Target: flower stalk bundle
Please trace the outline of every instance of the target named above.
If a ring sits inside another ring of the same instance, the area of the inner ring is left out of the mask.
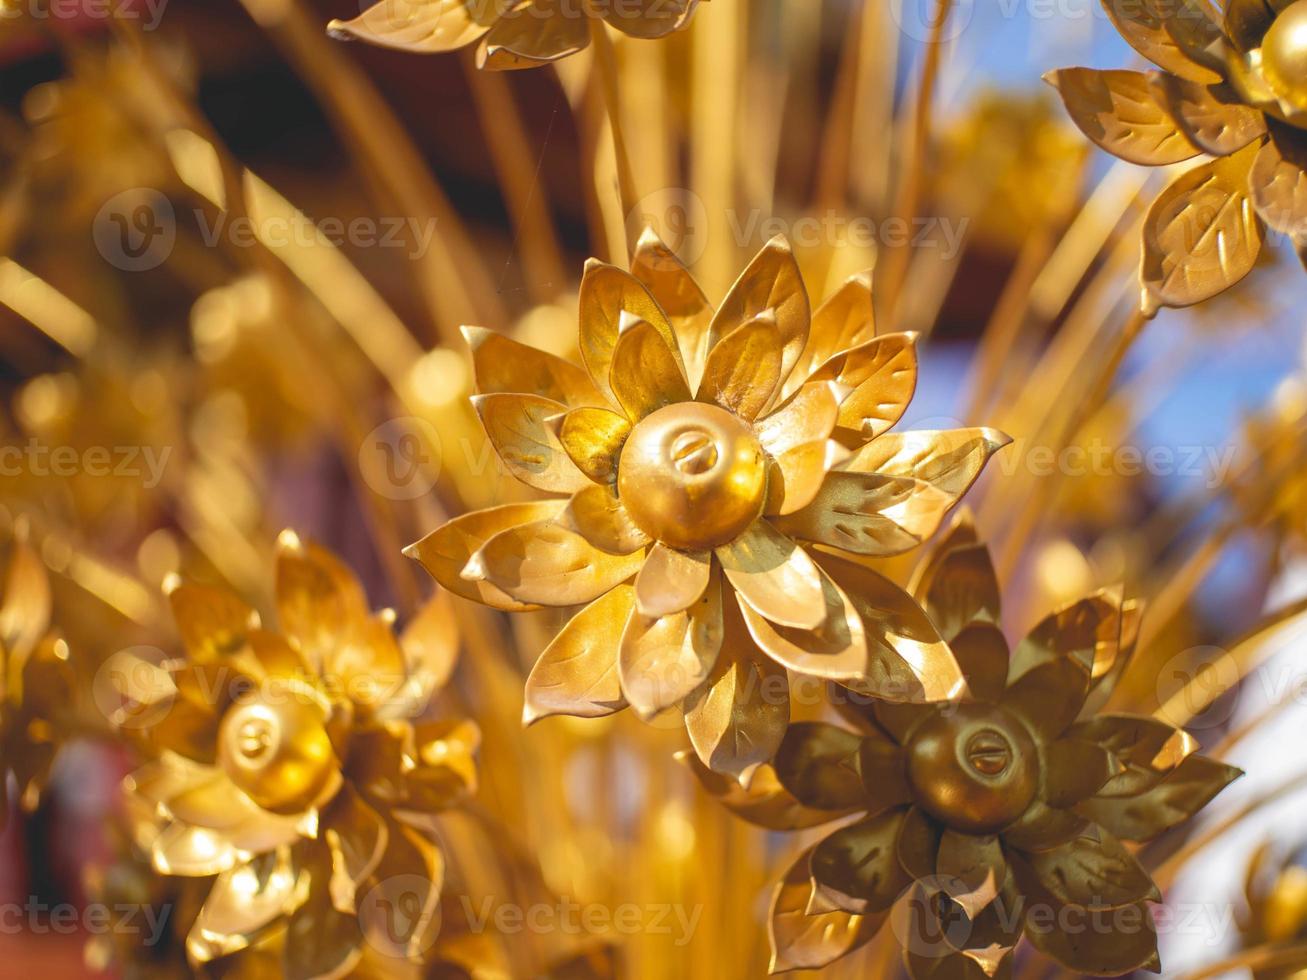
[[[11,826],[54,821],[82,771],[105,783],[94,846],[73,846],[85,906],[147,906],[159,930],[85,935],[85,963],[130,977],[663,978],[778,973],[981,980],[1132,974],[1289,976],[1307,967],[1300,825],[1272,816],[1307,784],[1299,759],[1268,733],[1297,717],[1292,697],[1253,703],[1279,669],[1303,666],[1307,358],[1297,300],[1307,242],[1307,1],[1103,0],[1110,23],[1153,69],[1039,68],[1063,100],[958,84],[956,73],[996,42],[959,4],[938,0],[921,24],[883,4],[737,0],[383,0],[335,20],[305,0],[241,0],[247,18],[180,11],[158,35],[118,12],[101,30],[12,17],[14,35],[60,64],[1,125],[4,490],[0,498],[0,789]],[[1217,416],[1200,370],[1242,391],[1242,417],[1195,448],[1155,435],[1173,398]],[[247,47],[266,102],[232,117],[210,87]],[[1195,905],[1229,910],[1185,934],[1176,911]],[[275,120],[272,149],[252,145],[248,113]],[[1261,842],[1255,853],[1223,858],[1233,837]],[[1275,375],[1245,360],[1272,346]]]

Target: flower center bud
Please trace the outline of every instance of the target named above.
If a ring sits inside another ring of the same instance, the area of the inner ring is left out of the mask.
[[[688,402],[667,406],[649,415],[635,426],[622,451],[618,473],[618,493],[631,519],[649,536],[675,549],[702,550],[725,544],[739,536],[760,514],[766,493],[766,457],[750,426],[738,417],[717,406]]]
[[[1296,0],[1276,17],[1263,39],[1261,50],[1262,74],[1276,94],[1299,110],[1307,112],[1307,0]]]
[[[981,704],[966,704],[946,706],[916,728],[909,744],[909,778],[919,804],[936,820],[961,832],[977,834],[994,833],[1018,819],[1033,801],[1038,785],[1037,749],[1023,725],[1001,707]]]
[[[282,687],[275,692],[261,692],[252,700],[233,706],[224,716],[218,736],[218,763],[233,783],[264,809],[280,813],[296,813],[323,801],[324,796],[335,788],[339,767],[326,727],[326,710],[323,704],[305,692]]]

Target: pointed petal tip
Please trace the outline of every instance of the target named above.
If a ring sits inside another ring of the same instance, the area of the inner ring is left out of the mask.
[[[764,247],[764,251],[771,250],[776,250],[788,253],[792,253],[792,247],[787,237],[782,233],[778,233],[769,240]]]
[[[338,19],[331,19],[326,26],[326,33],[331,39],[342,41],[352,41],[356,39],[356,36],[346,21]]]
[[[664,246],[664,243],[651,224],[645,224],[640,232],[637,241],[637,248],[659,248]]]
[[[279,534],[277,538],[277,549],[279,553],[300,553],[303,549],[303,543],[298,534],[293,529],[284,529]]]
[[[484,327],[472,325],[461,325],[459,328],[460,332],[471,349],[475,351],[492,331]]]
[[[417,541],[404,547],[401,551],[402,555],[412,560],[420,561],[420,556]]]
[[[170,572],[165,575],[161,585],[162,590],[165,596],[171,596],[175,591],[181,587],[183,583],[179,574],[175,572]]]
[[[982,430],[990,452],[996,452],[1012,443],[1013,441],[1012,437],[1001,431],[996,429],[985,427]]]

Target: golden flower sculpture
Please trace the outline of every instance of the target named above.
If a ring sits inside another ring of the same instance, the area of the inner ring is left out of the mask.
[[[687,26],[699,0],[381,0],[350,21],[331,21],[328,32],[343,39],[358,39],[393,48],[428,53],[452,51],[479,42],[476,55],[477,67],[489,69],[513,69],[537,67],[577,54],[589,45],[594,30],[602,30],[605,23],[635,39],[658,39]]]
[[[1049,73],[1048,80],[1057,87],[1074,121],[1098,146],[1127,161],[1152,166],[1175,164],[1204,154],[1212,157],[1179,175],[1154,201],[1144,223],[1141,273],[1143,311],[1150,315],[1163,306],[1181,307],[1201,302],[1232,286],[1251,270],[1262,246],[1266,227],[1290,237],[1300,250],[1307,248],[1307,8],[1306,0],[1228,0],[1219,24],[1201,0],[1103,0],[1106,10],[1125,40],[1162,70],[1145,72],[1072,68]]]
[[[254,956],[276,936],[283,976],[342,975],[380,945],[385,955],[420,958],[434,939],[444,864],[430,816],[474,790],[478,731],[470,721],[418,721],[434,688],[443,683],[453,665],[456,640],[445,600],[427,604],[397,640],[389,613],[373,615],[358,580],[334,555],[285,533],[280,542],[275,582],[280,633],[261,628],[257,614],[230,593],[170,581],[169,596],[187,656],[159,667],[143,660],[115,665],[134,709],[118,721],[157,755],[127,781],[129,790],[154,806],[160,830],[149,845],[155,870],[168,875],[215,876],[186,941],[188,957],[196,966],[248,950]]]
[[[679,706],[698,755],[714,770],[742,776],[771,757],[789,721],[788,669],[798,674],[843,682],[873,695],[906,702],[955,698],[965,686],[953,657],[910,595],[867,568],[811,546],[876,557],[906,551],[930,535],[1007,437],[984,428],[892,433],[916,386],[914,335],[874,333],[869,276],[855,276],[813,313],[794,256],[783,240],[773,240],[752,260],[716,311],[668,248],[647,231],[639,242],[630,273],[592,259],[580,286],[580,367],[483,329],[468,329],[477,377],[476,409],[503,463],[520,481],[558,498],[491,508],[455,519],[408,549],[449,591],[506,610],[586,604],[543,653],[526,683],[526,722],[557,713],[592,718],[633,706],[644,719]]]
[[[1115,590],[1103,590],[1049,615],[1011,653],[999,628],[999,590],[987,552],[965,520],[954,526],[919,575],[914,590],[961,663],[973,700],[937,705],[845,704],[862,729],[856,733],[819,721],[792,726],[773,763],[780,784],[801,806],[834,816],[859,815],[798,858],[776,891],[771,922],[774,971],[824,965],[868,940],[890,915],[914,978],[1010,977],[1012,949],[1023,934],[1034,947],[1071,969],[1102,976],[1157,966],[1156,937],[1147,903],[1161,899],[1154,882],[1122,841],[1147,841],[1188,818],[1241,773],[1197,754],[1189,734],[1150,717],[1098,713],[1131,654],[1141,609]]]
[[[69,723],[68,708],[76,685],[67,645],[51,628],[52,598],[45,567],[23,532],[12,543],[0,600],[0,827],[7,820],[9,776],[15,780],[21,805],[29,811],[35,807]]]
[[[1260,949],[1273,951],[1255,963],[1250,975],[1256,980],[1291,980],[1307,968],[1307,953],[1302,945],[1307,936],[1307,853],[1300,844],[1288,849],[1280,842],[1268,840],[1257,848],[1249,862],[1245,879],[1245,899],[1247,907],[1240,924],[1241,945],[1245,950]]]

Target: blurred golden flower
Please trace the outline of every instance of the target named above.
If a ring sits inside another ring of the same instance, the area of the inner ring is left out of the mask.
[[[8,815],[8,787],[10,774],[16,782],[21,806],[34,810],[67,727],[68,706],[76,688],[67,644],[51,629],[52,595],[45,567],[21,530],[12,545],[0,599],[0,828]]]
[[[403,50],[429,53],[450,51],[478,42],[477,63],[479,68],[512,69],[537,67],[575,54],[589,46],[593,26],[605,23],[636,39],[656,39],[686,27],[699,0],[381,0],[350,21],[332,21],[328,29],[336,37],[366,41]]]
[[[629,272],[594,260],[587,265],[580,292],[580,349],[585,369],[486,330],[468,329],[480,393],[474,401],[488,435],[508,471],[533,488],[568,497],[492,508],[458,517],[408,549],[444,586],[459,595],[509,611],[586,604],[545,651],[527,680],[525,721],[559,713],[594,718],[632,705],[644,719],[679,705],[698,755],[714,770],[742,775],[771,757],[789,720],[787,671],[845,683],[894,701],[936,701],[957,696],[964,684],[954,659],[911,597],[880,574],[810,546],[875,557],[905,552],[929,537],[1007,437],[987,428],[889,433],[908,405],[917,377],[913,334],[874,334],[869,276],[855,276],[813,313],[790,247],[775,239],[757,255],[715,312],[689,273],[651,232],[643,235]]]
[[[1145,72],[1072,68],[1049,73],[1048,80],[1057,87],[1074,121],[1098,146],[1127,161],[1153,166],[1174,164],[1205,154],[1215,158],[1186,171],[1163,190],[1148,212],[1143,231],[1143,310],[1151,315],[1160,306],[1184,307],[1206,300],[1232,286],[1250,271],[1260,251],[1266,227],[1289,236],[1300,250],[1307,247],[1307,19],[1305,0],[1229,0],[1219,25],[1200,0],[1103,0],[1106,10],[1125,40],[1163,71]]]
[[[1282,958],[1271,957],[1250,972],[1256,980],[1289,980],[1301,976],[1307,960],[1299,945],[1307,935],[1307,854],[1300,845],[1288,850],[1270,840],[1258,847],[1249,863],[1245,883],[1245,897],[1248,907],[1241,923],[1242,944],[1245,949],[1267,946],[1283,951]]]
[[[218,590],[172,581],[168,592],[187,655],[180,661],[157,665],[142,660],[113,666],[132,710],[119,720],[122,730],[157,756],[128,780],[128,789],[154,806],[160,830],[149,844],[153,864],[164,875],[216,876],[186,941],[188,956],[197,965],[246,950],[279,933],[283,976],[315,976],[353,966],[363,954],[364,940],[380,936],[393,956],[421,957],[434,937],[444,864],[429,817],[475,789],[474,755],[480,735],[471,721],[418,721],[432,692],[452,670],[456,641],[446,601],[438,598],[423,608],[397,640],[389,613],[371,614],[362,587],[347,567],[327,551],[284,533],[278,552],[276,590],[280,634],[260,628],[257,614],[234,596]]]
[[[1010,976],[1012,949],[1023,934],[1040,951],[1071,969],[1100,976],[1156,967],[1156,935],[1146,903],[1161,899],[1149,875],[1121,841],[1147,841],[1187,819],[1241,773],[1197,754],[1189,734],[1151,717],[1098,713],[1132,653],[1141,608],[1110,588],[1068,605],[1042,620],[1010,654],[999,625],[999,593],[988,553],[965,520],[951,530],[919,575],[914,589],[961,664],[974,700],[932,706],[845,702],[846,714],[861,724],[858,733],[817,721],[791,727],[773,763],[781,786],[801,805],[835,817],[862,814],[803,854],[777,889],[772,914],[773,970],[822,966],[870,938],[905,895],[895,927],[913,977]]]

